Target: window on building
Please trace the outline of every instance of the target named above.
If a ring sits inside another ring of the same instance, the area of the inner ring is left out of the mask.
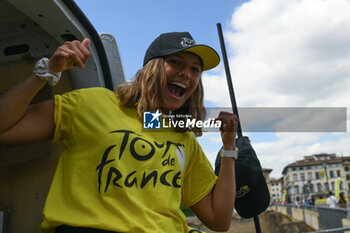
[[[334,178],[334,171],[332,170],[329,172],[330,178]]]
[[[303,182],[305,179],[305,173],[300,173],[300,177]]]
[[[299,186],[297,184],[295,187],[294,185],[295,194],[299,194]]]
[[[345,171],[349,171],[350,170],[349,167],[345,167]]]
[[[317,183],[317,192],[322,192],[322,187],[321,183]]]
[[[333,192],[335,187],[334,184],[336,183],[332,182],[331,183],[331,189]]]
[[[300,167],[299,170],[304,170],[304,167]]]
[[[330,191],[328,183],[326,182],[325,184],[324,182],[324,186],[327,192]]]
[[[293,180],[295,181],[299,180],[297,178],[297,174],[293,174]]]
[[[348,183],[348,188],[350,191],[350,183]]]
[[[340,177],[341,176],[341,172],[342,171],[338,170],[335,172],[337,173],[337,177]]]
[[[312,172],[308,172],[308,180],[312,180]]]
[[[312,184],[309,185],[310,191],[312,194],[314,191],[314,185]]]
[[[346,180],[350,180],[350,174],[346,174]]]
[[[293,166],[292,171],[295,171],[297,169],[294,167]]]
[[[315,172],[315,175],[316,179],[320,179],[320,173],[319,172]]]

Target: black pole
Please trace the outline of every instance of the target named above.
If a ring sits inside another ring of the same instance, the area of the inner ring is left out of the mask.
[[[259,217],[258,216],[254,216],[254,220],[255,228],[257,233],[261,233],[260,222],[259,221]]]
[[[223,36],[221,25],[222,24],[218,23],[217,28],[219,36],[221,48],[223,59],[225,70],[228,85],[230,96],[233,112],[237,115],[238,119],[238,127],[237,131],[238,137],[242,137],[242,131],[238,113],[238,110],[236,102],[235,97],[232,80],[230,72],[228,60]],[[254,221],[256,232],[257,233],[261,233],[261,230],[258,216],[254,216]]]
[[[237,108],[233,86],[230,70],[227,56],[224,39],[223,36],[221,25],[219,22],[217,25],[217,27],[220,43],[223,59],[227,81],[228,86],[229,90],[232,107],[233,113],[235,113],[239,119],[238,109]],[[242,137],[242,131],[240,121],[241,120],[238,120],[238,126],[237,131],[238,137]]]

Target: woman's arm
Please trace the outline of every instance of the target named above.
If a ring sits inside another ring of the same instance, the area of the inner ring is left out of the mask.
[[[216,184],[209,194],[192,207],[192,209],[203,223],[210,228],[217,231],[227,231],[229,228],[231,223],[235,197],[236,195],[235,172],[235,160],[232,158],[223,158],[221,164],[220,173]],[[221,112],[218,119],[222,121],[221,135],[223,143],[223,150],[235,150],[235,141],[238,122],[237,116],[231,113]]]
[[[45,84],[45,82],[39,79],[34,75],[32,75],[14,87],[3,94],[0,99],[0,144],[13,144],[20,143],[35,142],[51,138],[54,127],[53,114],[53,100],[29,106],[29,103],[38,92]]]
[[[54,130],[54,104],[53,100],[44,101],[44,102],[33,105],[29,105],[34,96],[35,96],[46,83],[33,74],[26,79],[3,94],[0,98],[0,144],[10,144],[36,142],[52,138]],[[89,50],[88,52],[89,39],[86,39],[82,42],[77,41],[69,42],[65,42],[62,46],[58,47],[50,59],[48,64],[51,72],[57,73],[75,67],[83,68],[90,55]]]

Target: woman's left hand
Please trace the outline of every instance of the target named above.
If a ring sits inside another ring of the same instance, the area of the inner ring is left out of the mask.
[[[210,228],[219,231],[227,231],[230,227],[236,194],[235,171],[235,159],[227,158],[222,160],[219,176],[216,183],[211,192],[194,205],[191,207],[202,222]],[[236,134],[238,126],[238,115],[227,112],[220,112],[218,117],[214,120],[221,121],[221,128],[220,128],[223,145],[223,150],[234,150],[235,146]]]
[[[237,115],[232,113],[221,111],[219,114],[218,118],[215,120],[220,120],[221,122],[221,129],[220,127],[221,136],[223,144],[223,149],[226,150],[234,150],[235,148],[235,142],[238,125],[238,119]]]

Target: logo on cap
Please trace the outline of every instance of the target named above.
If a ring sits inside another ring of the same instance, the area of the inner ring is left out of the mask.
[[[186,37],[184,37],[183,39],[182,37],[180,44],[184,47],[190,47],[196,44],[194,40]]]

